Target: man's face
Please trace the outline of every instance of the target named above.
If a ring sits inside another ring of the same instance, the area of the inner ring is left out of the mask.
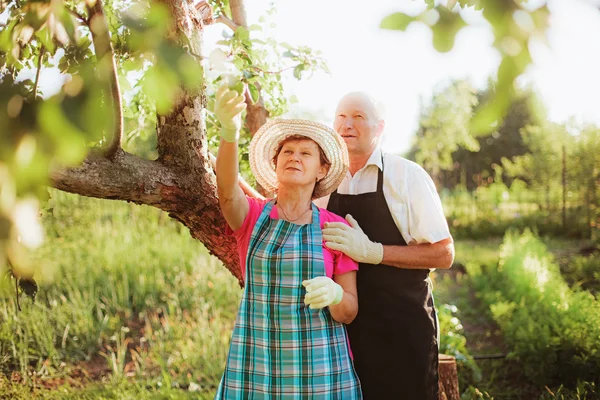
[[[383,122],[377,118],[374,104],[367,96],[361,93],[352,93],[342,98],[338,105],[334,122],[334,130],[340,134],[346,143],[348,150],[350,156],[359,156],[368,157],[376,147],[378,138],[380,137],[383,129]]]

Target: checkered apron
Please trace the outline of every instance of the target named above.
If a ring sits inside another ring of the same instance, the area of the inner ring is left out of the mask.
[[[322,252],[322,239],[318,208],[312,204],[312,224],[299,225],[283,220],[269,218],[274,204],[272,200],[264,208],[251,235],[246,263],[246,283],[231,340],[226,367],[215,398],[226,399],[362,399],[360,385],[350,358],[345,327],[333,319],[327,307],[319,310],[312,310],[303,303],[306,292],[301,281],[326,275]]]

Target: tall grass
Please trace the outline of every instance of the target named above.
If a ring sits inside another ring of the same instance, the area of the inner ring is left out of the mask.
[[[212,391],[217,384],[223,367],[229,338],[241,293],[237,282],[215,258],[211,257],[201,243],[191,238],[189,231],[159,210],[122,202],[98,200],[52,191],[52,198],[44,211],[43,220],[48,235],[45,244],[32,255],[40,290],[34,303],[21,297],[22,312],[17,311],[13,283],[4,280],[0,286],[0,370],[6,374],[19,372],[21,380],[33,387],[40,380],[70,375],[75,369],[88,367],[89,363],[100,364],[107,374],[100,374],[116,385],[128,378],[147,381],[146,386],[156,389],[187,387],[191,384],[202,392]]]

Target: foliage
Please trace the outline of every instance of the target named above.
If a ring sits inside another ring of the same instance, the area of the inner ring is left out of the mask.
[[[600,294],[600,249],[598,249],[596,253],[585,256],[582,255],[573,257],[573,258],[567,261],[565,266],[561,268],[561,272],[567,282],[572,286],[578,286],[585,290],[588,290],[597,296]]]
[[[425,168],[431,175],[438,183],[441,170],[453,170],[455,166],[452,156],[460,147],[476,152],[480,149],[478,143],[469,130],[468,125],[477,101],[474,91],[466,81],[456,81],[442,91],[434,95],[431,106],[425,108],[421,111],[420,126],[415,138],[413,148],[409,157]]]
[[[539,127],[530,125],[523,130],[524,139],[530,149],[530,153],[515,157],[513,161],[503,160],[503,164],[511,177],[529,182],[529,186],[540,193],[537,203],[539,208],[549,214],[559,215],[564,211],[563,226],[568,218],[567,210],[577,207],[578,217],[584,221],[580,229],[589,238],[597,237],[600,220],[600,184],[600,165],[597,158],[600,153],[600,129],[595,126],[580,127],[568,125],[545,124]]]
[[[43,196],[43,186],[47,184],[48,174],[51,169],[77,164],[85,157],[89,148],[84,145],[104,146],[115,134],[113,127],[116,118],[110,106],[110,63],[100,60],[91,51],[93,44],[97,48],[104,35],[102,14],[92,6],[80,1],[69,2],[44,0],[27,2],[9,1],[2,13],[8,20],[0,35],[0,125],[7,128],[0,131],[0,188],[3,200],[0,206],[0,217],[3,222],[0,237],[0,270],[6,260],[19,270],[17,275],[31,275],[31,266],[19,241],[17,211],[24,204],[30,209],[29,213],[35,215],[37,207],[32,198]],[[196,86],[200,84],[201,75],[191,55],[164,37],[165,29],[169,26],[168,17],[163,8],[156,5],[128,18],[130,26],[116,25],[116,13],[107,8],[106,19],[115,39],[117,29],[127,40],[115,41],[118,58],[129,60],[123,67],[144,68],[148,76],[154,76],[152,87],[158,87],[162,84]],[[56,66],[70,77],[57,95],[45,99],[39,96],[39,73],[42,68]],[[35,69],[36,80],[15,81],[27,69]],[[166,107],[164,95],[153,97],[160,100],[159,109]],[[130,3],[114,1],[109,4],[118,7]],[[30,226],[37,230],[35,218],[31,218]],[[150,65],[151,60],[161,60]]]
[[[439,322],[440,338],[439,350],[440,354],[452,355],[456,360],[458,369],[460,370],[459,381],[459,388],[464,383],[467,377],[473,377],[476,381],[480,376],[481,372],[472,357],[467,347],[467,341],[464,335],[464,329],[460,321],[456,316],[458,309],[453,305],[445,304],[440,307],[436,307]]]
[[[565,220],[562,216],[562,197],[558,187],[550,193],[545,189],[538,186],[529,190],[523,180],[515,179],[509,187],[500,181],[486,186],[481,186],[472,192],[463,187],[458,187],[451,191],[443,189],[440,193],[444,208],[453,236],[463,238],[500,237],[509,229],[521,230],[528,228],[536,231],[543,236],[579,238],[593,238],[596,231],[590,229],[595,220],[591,219],[590,212],[596,212],[597,208],[594,204],[588,204],[571,191],[565,209]]]
[[[531,62],[529,44],[535,37],[541,37],[546,30],[550,13],[545,1],[533,6],[522,0],[499,1],[493,0],[467,0],[449,1],[446,6],[438,5],[432,0],[425,0],[428,9],[415,17],[399,12],[388,15],[381,22],[381,28],[405,31],[411,23],[422,23],[431,28],[433,35],[433,45],[440,53],[452,50],[457,33],[468,26],[461,15],[461,11],[468,8],[479,10],[491,27],[495,38],[494,46],[501,56],[501,61],[497,72],[495,93],[477,113],[470,124],[470,130],[478,133],[491,132],[498,126],[501,119],[507,112],[516,95],[515,82]]]
[[[514,98],[506,114],[501,120],[497,128],[492,133],[478,134],[469,129],[469,123],[479,104],[484,103],[486,98],[493,95],[495,89],[491,87],[483,91],[476,91],[463,81],[455,81],[433,96],[430,106],[422,107],[418,131],[407,157],[423,165],[433,178],[439,187],[451,189],[461,185],[473,190],[479,186],[485,186],[499,180],[510,183],[512,176],[504,172],[498,177],[496,173],[505,160],[509,162],[524,154],[528,154],[529,150],[521,135],[521,129],[535,123],[538,117],[531,112],[535,97],[531,91],[524,91]]]
[[[555,391],[548,389],[546,393],[540,397],[540,400],[593,400],[598,398],[600,394],[597,387],[598,385],[593,382],[579,381],[574,389],[570,389],[562,385]]]
[[[524,367],[525,376],[540,384],[551,385],[562,383],[570,387],[580,379],[592,382],[600,375],[600,344],[597,339],[600,335],[600,304],[589,292],[570,289],[562,277],[557,265],[542,242],[529,232],[519,235],[510,232],[505,237],[498,266],[493,268],[467,268],[483,302],[489,306],[494,318],[501,328],[507,343],[511,349],[510,356],[520,360]]]
[[[288,43],[276,41],[274,33],[276,26],[272,19],[276,10],[273,4],[259,20],[259,24],[252,24],[247,27],[240,26],[233,32],[224,29],[222,38],[217,44],[206,64],[208,109],[212,110],[214,106],[214,95],[224,76],[233,75],[247,86],[246,92],[253,102],[263,101],[270,117],[276,117],[288,112],[289,100],[283,84],[284,76],[291,73],[297,80],[310,78],[315,71],[321,70],[330,72],[320,52],[305,46],[294,46]],[[241,148],[240,153],[241,170],[250,180],[247,149],[252,135],[247,126],[243,126],[239,143]],[[213,114],[209,113],[206,120],[207,134],[211,150],[215,153],[219,143],[219,123]]]

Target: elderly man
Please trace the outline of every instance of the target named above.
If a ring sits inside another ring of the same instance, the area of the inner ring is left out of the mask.
[[[349,171],[337,190],[328,197],[316,201],[338,215],[345,216],[352,227],[339,223],[328,223],[322,233],[327,247],[341,251],[360,263],[357,279],[359,310],[357,318],[348,327],[350,343],[365,399],[438,400],[438,361],[437,322],[432,295],[432,285],[428,274],[432,268],[448,269],[453,263],[454,246],[434,183],[422,167],[399,156],[385,153],[378,144],[385,124],[377,103],[364,92],[352,92],[343,97],[337,107],[334,128],[343,138],[348,148],[350,163]]]

